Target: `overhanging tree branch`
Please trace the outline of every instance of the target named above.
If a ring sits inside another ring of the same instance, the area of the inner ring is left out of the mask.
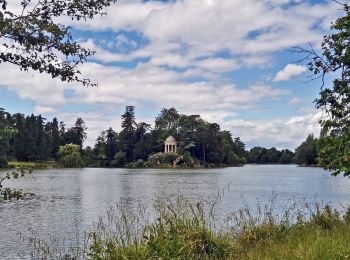
[[[112,4],[117,2],[117,0],[41,0],[37,1],[29,0],[22,0],[20,4],[22,11],[18,14],[8,10],[8,0],[0,0],[0,39],[5,50],[0,51],[0,63],[7,62],[19,66],[21,70],[26,71],[30,69],[49,74],[53,78],[58,78],[63,81],[72,82],[79,82],[84,85],[95,86],[98,84],[91,83],[89,79],[82,78],[78,66],[86,61],[88,57],[93,55],[94,51],[83,47],[73,39],[70,27],[55,21],[58,17],[68,17],[76,21],[92,19],[97,15],[101,15],[105,14],[104,9]],[[32,9],[28,8],[33,5]]]

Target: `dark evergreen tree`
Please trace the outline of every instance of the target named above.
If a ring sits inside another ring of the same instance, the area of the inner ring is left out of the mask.
[[[80,146],[82,151],[82,149],[84,140],[85,140],[87,136],[86,133],[87,128],[83,119],[78,117],[74,126],[68,129],[68,131],[63,134],[64,136],[64,142],[67,144],[71,144],[69,143],[75,144]]]
[[[33,131],[34,131],[33,135],[35,140],[35,145],[36,149],[34,154],[34,160],[38,160],[43,161],[41,160],[46,160],[48,156],[47,145],[48,144],[44,142],[46,141],[47,143],[47,136],[44,136],[44,124],[43,119],[40,114],[39,116],[35,117],[35,122]]]
[[[14,138],[14,142],[15,158],[20,161],[24,161],[26,158],[26,146],[25,148],[26,142],[25,119],[23,115],[18,113],[16,114],[15,115],[15,125],[16,133]]]
[[[135,110],[134,106],[127,106],[124,114],[121,116],[122,120],[122,130],[120,134],[121,147],[123,152],[125,153],[125,160],[127,163],[133,161],[133,151],[135,139],[135,131],[136,129],[135,124],[136,126],[135,119]]]
[[[24,134],[25,138],[24,146],[25,146],[24,152],[25,160],[27,161],[31,161],[35,160],[37,148],[36,146],[35,133],[35,127],[36,119],[35,117],[32,113],[31,116],[27,116],[25,120]]]
[[[9,118],[7,114],[3,108],[0,108],[0,168],[8,166],[7,165],[8,156],[9,148],[9,141],[13,133],[13,129],[11,125],[11,122],[8,120]]]
[[[106,139],[107,149],[107,156],[109,159],[113,159],[115,157],[116,151],[116,134],[112,128],[111,127],[107,130],[106,134],[107,140]]]
[[[56,117],[54,118],[53,119],[51,125],[50,123],[51,129],[51,144],[50,157],[53,158],[57,159],[57,153],[59,149],[59,147],[62,142],[60,135],[59,126],[58,122]]]
[[[316,165],[317,163],[317,147],[316,145],[317,141],[311,133],[307,138],[300,146],[296,148],[295,153],[295,162],[300,165]]]

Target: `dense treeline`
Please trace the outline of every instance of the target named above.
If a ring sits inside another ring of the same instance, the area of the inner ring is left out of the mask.
[[[179,114],[175,108],[168,109],[164,108],[156,118],[154,124],[154,130],[147,122],[136,122],[135,117],[135,108],[129,105],[122,117],[122,129],[119,134],[111,128],[101,133],[97,139],[94,148],[89,152],[98,158],[114,159],[112,160],[101,160],[100,164],[105,165],[122,166],[135,162],[147,161],[150,155],[158,153],[164,150],[164,142],[167,137],[171,135],[177,139],[179,155],[186,157],[188,161],[193,161],[199,164],[232,165],[240,165],[246,163],[246,155],[245,144],[237,137],[234,139],[229,131],[221,130],[219,125],[215,123],[210,123],[204,120],[198,115],[189,115]]]
[[[135,115],[135,107],[127,106],[122,118],[121,130],[119,133],[110,128],[100,133],[93,147],[88,146],[83,149],[83,143],[86,138],[86,127],[82,118],[77,118],[74,127],[67,128],[63,121],[59,122],[56,117],[47,122],[41,115],[37,116],[33,115],[27,116],[19,113],[11,114],[0,108],[0,167],[6,166],[8,160],[27,161],[42,161],[53,160],[58,161],[65,166],[105,166],[122,167],[127,165],[144,166],[147,161],[151,161],[150,167],[162,161],[169,164],[180,156],[182,161],[188,166],[203,165],[220,165],[225,166],[242,165],[246,163],[263,164],[285,164],[296,163],[302,165],[317,165],[317,140],[311,135],[293,152],[287,149],[278,150],[274,147],[268,149],[261,147],[255,147],[247,151],[244,144],[239,137],[233,138],[229,131],[221,130],[218,124],[205,121],[198,115],[190,115],[180,114],[175,108],[163,109],[155,119],[154,128],[146,122],[136,122]],[[164,140],[171,135],[176,138],[178,145],[178,153],[165,155],[160,154],[164,149]]]
[[[273,147],[269,149],[268,149],[261,147],[255,147],[251,149],[250,150],[248,154],[248,161],[249,163],[260,164],[290,164],[294,162],[294,153],[288,149],[284,149],[280,151]]]
[[[8,160],[29,161],[39,161],[56,160],[58,152],[60,146],[72,143],[82,147],[84,141],[86,137],[86,129],[84,121],[80,118],[77,119],[75,125],[72,127],[67,129],[63,121],[58,122],[57,118],[53,118],[53,120],[48,122],[41,115],[37,116],[33,115],[27,116],[19,113],[11,114],[0,108],[0,166],[6,166]]]
[[[311,133],[302,144],[296,148],[294,153],[288,149],[284,149],[280,151],[273,147],[268,149],[261,147],[255,147],[251,149],[247,154],[247,162],[257,164],[289,164],[294,163],[299,165],[308,166],[313,166],[317,165],[318,149],[318,139],[314,138],[314,137]]]

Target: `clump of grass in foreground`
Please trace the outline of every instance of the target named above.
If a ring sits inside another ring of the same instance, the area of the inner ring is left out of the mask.
[[[253,211],[246,207],[232,214],[228,218],[224,229],[216,227],[214,223],[214,215],[211,210],[205,210],[202,203],[192,204],[180,197],[174,203],[167,201],[157,204],[156,209],[159,216],[154,222],[145,221],[144,209],[132,217],[119,207],[110,210],[106,216],[101,218],[94,230],[89,233],[87,247],[70,256],[65,255],[65,259],[153,259],[345,259],[350,257],[350,210],[345,210],[341,213],[327,205],[323,208],[318,204],[306,204],[301,208],[295,204],[286,209],[283,215],[279,217],[273,213],[273,207],[266,206]]]
[[[188,259],[223,258],[228,255],[231,244],[230,240],[223,235],[216,233],[209,220],[205,217],[202,204],[198,203],[193,205],[180,198],[174,203],[160,203],[156,206],[159,216],[152,224],[139,225],[138,217],[132,218],[128,217],[124,214],[119,214],[115,215],[109,211],[106,217],[101,219],[96,230],[90,233],[90,238],[91,244],[89,257],[93,259],[182,259]]]
[[[180,198],[176,203],[161,203],[157,208],[160,216],[155,223],[137,226],[137,220],[128,218],[122,214],[116,219],[110,218],[105,222],[100,222],[96,230],[90,233],[91,242],[88,257],[92,259],[344,259],[350,257],[350,209],[341,214],[327,205],[322,209],[319,204],[308,205],[302,210],[295,207],[289,208],[281,218],[273,215],[272,208],[267,207],[254,213],[245,208],[232,214],[229,219],[228,229],[219,231],[214,227],[212,215],[204,213],[203,205],[199,203],[194,205]],[[110,224],[114,225],[114,231],[111,232]]]

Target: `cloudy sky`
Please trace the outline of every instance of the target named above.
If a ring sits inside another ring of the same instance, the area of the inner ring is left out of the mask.
[[[301,57],[290,52],[291,47],[312,45],[318,48],[323,35],[327,33],[330,24],[339,14],[340,7],[331,1],[313,0],[182,0],[164,1],[120,0],[117,4],[107,10],[108,15],[85,23],[72,24],[74,37],[84,45],[96,51],[96,55],[80,68],[85,76],[100,84],[98,88],[84,87],[78,84],[65,84],[34,72],[23,73],[17,68],[7,64],[0,64],[0,106],[13,113],[17,112],[41,114],[50,119],[55,116],[71,125],[78,116],[84,119],[88,128],[87,145],[92,145],[99,132],[110,127],[120,130],[120,116],[127,105],[135,105],[137,121],[153,122],[155,117],[163,107],[175,107],[180,113],[200,114],[204,119],[221,124],[222,129],[230,130],[234,136],[240,136],[249,148],[257,145],[262,146],[294,149],[310,133],[319,134],[317,123],[320,116],[312,102],[318,96],[320,81],[309,82],[310,74],[304,65],[297,62]]]

